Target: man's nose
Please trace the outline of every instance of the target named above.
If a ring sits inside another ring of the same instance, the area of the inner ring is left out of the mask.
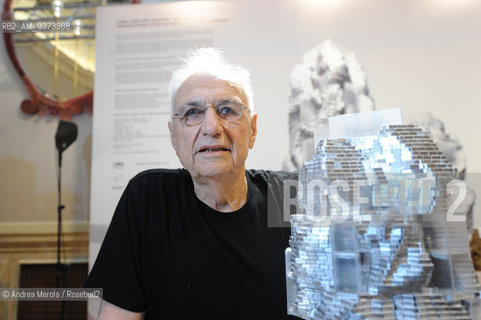
[[[206,108],[203,121],[201,123],[201,134],[206,135],[214,136],[220,133],[223,129],[221,122],[221,120],[218,116],[214,107],[209,107],[207,108]]]

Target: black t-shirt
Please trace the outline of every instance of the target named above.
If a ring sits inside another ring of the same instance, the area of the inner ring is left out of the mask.
[[[272,188],[267,186],[269,181],[278,181],[281,173],[247,170],[248,196],[245,205],[236,211],[227,213],[217,212],[199,200],[194,193],[192,178],[185,169],[173,170],[159,169],[146,171],[133,178],[122,195],[99,253],[85,286],[103,288],[103,299],[124,309],[136,312],[146,311],[146,319],[288,319],[286,297],[284,252],[288,245],[291,228],[273,228],[267,226],[267,194]]]

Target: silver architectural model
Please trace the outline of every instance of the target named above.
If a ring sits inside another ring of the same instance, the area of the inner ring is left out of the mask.
[[[480,288],[475,278],[468,245],[468,234],[457,205],[457,197],[462,193],[463,183],[457,179],[457,172],[427,134],[413,124],[383,127],[378,135],[360,138],[321,140],[311,161],[306,162],[299,173],[298,201],[303,214],[291,216],[292,234],[286,256],[288,312],[305,319],[477,319],[481,314]]]
[[[369,90],[366,73],[353,52],[328,39],[303,54],[302,61],[293,68],[289,78],[290,89],[289,100],[289,156],[283,161],[283,170],[292,171],[300,169],[305,161],[312,158],[314,149],[314,135],[319,129],[328,124],[328,118],[337,115],[372,111],[376,109],[374,99]],[[411,114],[403,114],[404,122],[416,124],[428,132],[441,150],[448,159],[459,170],[459,178],[464,180],[467,169],[464,148],[458,139],[447,131],[443,122],[429,113],[417,113]],[[475,195],[472,189],[468,187],[466,198],[462,205],[466,206],[468,230],[472,232],[473,220],[473,208],[475,200]]]

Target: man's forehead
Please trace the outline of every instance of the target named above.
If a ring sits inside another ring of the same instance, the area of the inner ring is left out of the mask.
[[[186,80],[179,88],[176,92],[174,102],[177,107],[181,104],[183,104],[189,101],[204,101],[207,103],[213,103],[220,99],[239,99],[241,102],[246,103],[246,98],[242,90],[235,83],[214,77],[210,75],[193,75]]]

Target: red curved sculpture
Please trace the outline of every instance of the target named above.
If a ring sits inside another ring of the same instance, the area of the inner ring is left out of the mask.
[[[37,114],[37,116],[42,116],[46,114],[53,115],[58,115],[61,120],[70,120],[72,115],[79,114],[85,111],[92,114],[93,106],[93,90],[77,97],[72,98],[65,100],[59,100],[53,99],[47,96],[40,91],[30,77],[26,74],[19,61],[15,50],[13,38],[13,33],[3,32],[4,40],[8,55],[10,59],[26,88],[31,99],[25,99],[21,102],[20,107],[23,112],[27,114]],[[13,20],[12,4],[12,0],[5,0],[2,16],[2,20]],[[132,0],[131,4],[140,4],[141,0]]]
[[[21,102],[20,107],[23,112],[27,114],[37,114],[37,116],[42,116],[46,114],[53,115],[58,115],[63,120],[70,120],[72,115],[79,114],[85,111],[91,114],[93,106],[93,90],[77,97],[72,98],[65,100],[59,100],[53,99],[47,96],[40,91],[30,77],[26,74],[17,57],[14,45],[13,36],[15,34],[4,32],[4,40],[8,55],[16,71],[22,80],[29,94],[30,99],[26,99]],[[2,21],[7,20],[13,20],[12,4],[12,0],[5,0],[2,15]],[[140,3],[140,0],[133,0],[131,3],[136,4]]]
[[[93,90],[77,97],[65,100],[58,100],[48,97],[40,91],[32,80],[25,72],[17,57],[14,45],[13,34],[4,32],[4,40],[8,55],[15,69],[29,93],[30,99],[25,99],[21,102],[20,107],[23,112],[27,114],[36,114],[41,117],[46,114],[53,115],[58,115],[63,120],[70,120],[72,115],[81,113],[85,111],[91,113],[93,105]],[[11,5],[13,0],[5,0],[2,16],[2,20],[13,20],[13,15]]]

